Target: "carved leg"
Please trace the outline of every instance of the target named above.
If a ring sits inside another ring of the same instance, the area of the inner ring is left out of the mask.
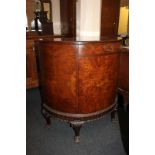
[[[49,113],[42,107],[41,110],[41,112],[46,121],[47,125],[50,125],[51,123],[51,118],[49,117],[51,117]]]
[[[118,121],[117,118],[117,108],[118,106],[117,103],[114,109],[111,113],[111,121],[113,122],[117,122]]]
[[[74,139],[75,143],[79,143],[80,142],[80,138],[79,133],[80,135],[80,130],[84,122],[78,121],[73,121],[75,122],[71,122],[70,125],[73,129],[75,133]]]

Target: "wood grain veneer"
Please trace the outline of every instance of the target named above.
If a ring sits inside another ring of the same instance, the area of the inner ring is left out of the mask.
[[[86,114],[104,110],[114,104],[116,96],[119,68],[119,64],[120,42],[116,40],[115,41],[105,42],[85,42],[67,41],[69,42],[62,41],[58,42],[54,41],[39,41],[39,49],[38,53],[40,70],[40,79],[42,91],[45,92],[41,95],[43,95],[44,103],[50,108],[56,111],[64,113],[79,114]]]

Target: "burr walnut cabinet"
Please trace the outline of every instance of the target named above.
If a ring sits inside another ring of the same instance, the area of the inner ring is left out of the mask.
[[[75,132],[75,142],[79,142],[79,132],[81,127],[84,122],[94,120],[103,117],[107,112],[111,112],[111,116],[114,117],[115,116],[117,99],[117,87],[119,68],[120,45],[120,41],[116,39],[103,39],[99,41],[82,41],[62,39],[59,41],[53,41],[55,39],[46,41],[45,40],[37,42],[38,46],[39,78],[40,84],[40,88],[42,100],[42,113],[46,120],[49,125],[52,117],[56,117],[70,123]]]

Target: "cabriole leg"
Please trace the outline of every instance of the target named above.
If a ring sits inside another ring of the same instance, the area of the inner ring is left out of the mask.
[[[49,117],[51,117],[49,113],[42,107],[41,110],[41,112],[46,121],[47,125],[50,125],[51,123],[51,118]]]
[[[74,139],[75,143],[79,143],[80,141],[80,130],[84,122],[78,121],[73,121],[75,122],[71,122],[70,125],[73,129],[75,133]]]
[[[117,103],[114,109],[111,113],[111,121],[113,122],[117,122],[117,110],[118,106]]]

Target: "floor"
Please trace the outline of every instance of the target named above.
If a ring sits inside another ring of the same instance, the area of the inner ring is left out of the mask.
[[[102,119],[84,124],[80,132],[80,144],[75,144],[73,140],[74,133],[71,127],[66,123],[62,121],[56,119],[52,119],[52,122],[50,126],[46,125],[46,123],[40,111],[40,101],[41,103],[39,91],[38,89],[32,89],[27,91],[26,97],[27,99],[26,103],[27,105],[26,110],[27,114],[26,121],[27,125],[26,129],[27,133],[26,140],[27,138],[26,147],[27,151],[27,155],[126,155],[121,138],[119,122],[113,123],[111,121],[109,113]]]

